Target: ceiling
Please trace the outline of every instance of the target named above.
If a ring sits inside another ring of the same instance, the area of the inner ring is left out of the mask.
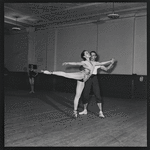
[[[128,2],[117,2],[113,4],[114,3],[108,2],[100,2],[98,3],[4,3],[4,31],[6,32],[11,31],[13,26],[14,27],[17,23],[17,26],[21,27],[21,29],[25,29],[27,27],[32,26],[37,27],[54,26],[70,24],[89,23],[87,22],[102,21],[108,19],[110,19],[106,16],[111,13],[113,13],[113,7],[114,9],[114,13],[115,13],[119,14],[120,18],[124,17],[130,14],[133,14],[148,10],[147,9],[147,3],[145,2],[134,3]],[[16,19],[17,16],[17,21]]]

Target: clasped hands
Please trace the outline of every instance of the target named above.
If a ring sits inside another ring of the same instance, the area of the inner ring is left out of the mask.
[[[113,63],[114,65],[115,60],[113,57],[111,60],[112,65]]]

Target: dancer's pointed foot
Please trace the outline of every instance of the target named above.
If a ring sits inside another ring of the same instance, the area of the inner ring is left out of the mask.
[[[53,72],[46,70],[41,70],[42,73],[47,74],[52,74]]]
[[[87,115],[87,110],[86,109],[81,112],[79,112],[79,115]]]
[[[77,110],[74,110],[73,114],[76,119],[77,117]]]
[[[104,118],[106,117],[104,116],[102,111],[99,112],[99,117]]]

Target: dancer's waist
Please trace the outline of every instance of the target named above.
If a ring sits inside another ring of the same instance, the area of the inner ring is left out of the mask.
[[[84,72],[86,75],[90,75],[90,71],[88,70],[84,70],[80,72]]]
[[[97,76],[97,74],[93,74],[89,77],[92,78],[94,77]]]

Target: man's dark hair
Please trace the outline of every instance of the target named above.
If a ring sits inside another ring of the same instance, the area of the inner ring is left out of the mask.
[[[95,53],[96,57],[95,61],[98,61],[99,57],[98,55],[95,51],[91,51],[90,54],[91,56],[91,53]]]
[[[98,55],[95,51],[91,51],[90,54],[93,53],[97,54],[95,55],[98,56]]]

